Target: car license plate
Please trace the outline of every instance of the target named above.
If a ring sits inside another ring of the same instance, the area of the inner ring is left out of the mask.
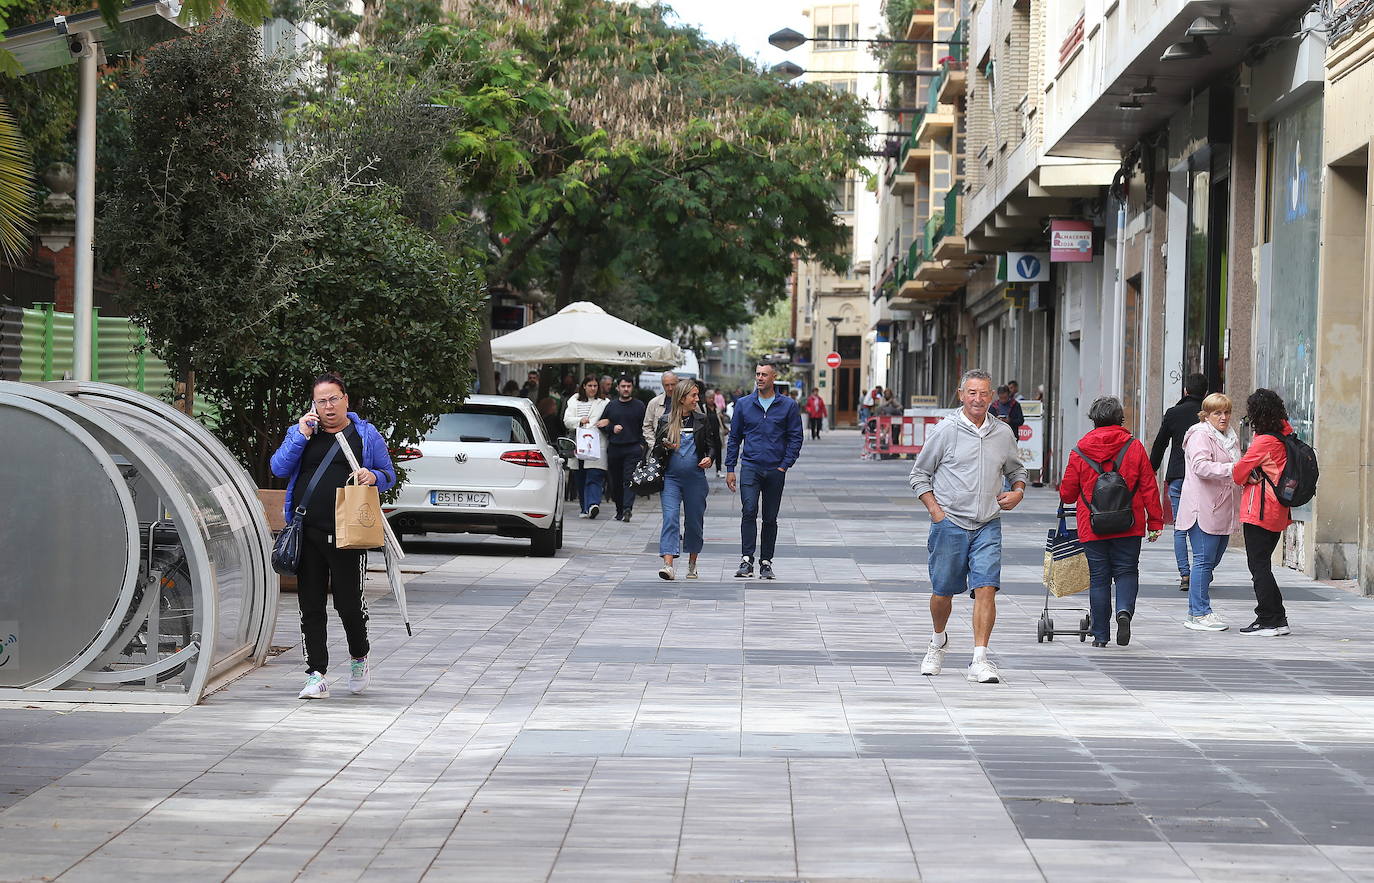
[[[456,491],[445,491],[433,490],[431,494],[430,501],[432,505],[477,508],[483,508],[489,506],[491,502],[491,494],[486,492]]]

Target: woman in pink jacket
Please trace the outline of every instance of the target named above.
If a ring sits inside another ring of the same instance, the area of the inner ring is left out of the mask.
[[[1212,610],[1209,593],[1213,572],[1228,544],[1230,535],[1239,527],[1240,490],[1233,481],[1233,469],[1240,456],[1239,440],[1231,428],[1232,402],[1226,395],[1215,393],[1204,398],[1198,423],[1187,431],[1184,438],[1186,470],[1174,529],[1187,531],[1193,558],[1190,574],[1189,615],[1184,624],[1186,628],[1202,631],[1224,631],[1229,626]]]
[[[1243,525],[1247,558],[1257,602],[1255,622],[1239,630],[1242,634],[1262,636],[1290,635],[1283,599],[1272,570],[1272,555],[1286,527],[1291,523],[1290,510],[1278,500],[1270,483],[1258,480],[1255,470],[1262,470],[1271,482],[1277,482],[1287,463],[1287,449],[1281,437],[1293,433],[1283,400],[1272,390],[1259,388],[1247,398],[1247,415],[1255,436],[1248,450],[1233,467],[1233,481],[1245,487],[1240,516]]]

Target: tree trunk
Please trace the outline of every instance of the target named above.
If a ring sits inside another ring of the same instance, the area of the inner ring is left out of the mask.
[[[189,416],[193,416],[195,391],[195,371],[184,367],[178,373],[178,378],[175,388],[174,408]]]
[[[571,303],[574,287],[576,273],[582,257],[582,247],[578,244],[564,242],[559,254],[559,273],[555,304],[555,311],[560,311]]]

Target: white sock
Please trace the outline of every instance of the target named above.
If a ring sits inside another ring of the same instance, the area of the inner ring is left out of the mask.
[[[986,646],[975,646],[973,653],[973,662],[976,663],[986,660],[988,649]]]
[[[937,648],[944,648],[947,644],[947,635],[943,632],[933,632],[931,641],[931,645]]]

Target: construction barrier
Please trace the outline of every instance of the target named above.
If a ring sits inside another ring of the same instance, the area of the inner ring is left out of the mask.
[[[880,415],[869,418],[865,426],[862,459],[878,459],[882,457],[906,454],[917,455],[924,446],[927,432],[944,418],[931,416],[908,416]]]

